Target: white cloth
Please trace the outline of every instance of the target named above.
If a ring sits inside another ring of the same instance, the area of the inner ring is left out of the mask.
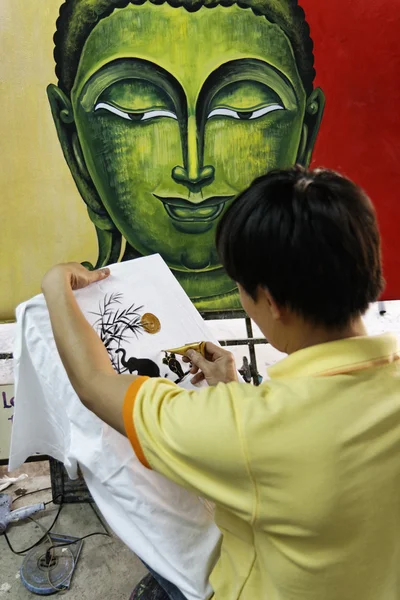
[[[15,323],[0,323],[0,354],[11,354],[13,351],[13,344],[15,336]],[[0,359],[0,385],[9,385],[14,382],[13,369],[13,359]]]
[[[79,464],[91,494],[111,528],[150,567],[179,588],[189,600],[206,599],[212,594],[208,579],[219,553],[220,534],[207,507],[202,500],[158,474],[143,467],[136,457],[128,440],[104,423],[82,405],[70,384],[57,352],[44,299],[41,294],[17,308],[17,328],[14,352],[15,366],[15,410],[10,457],[10,470],[17,468],[31,455],[38,452],[47,454],[64,463],[70,477],[75,478]],[[108,310],[127,309],[132,303],[141,308],[139,314],[152,313],[160,319],[161,329],[155,336],[143,331],[136,336],[128,330],[129,338],[123,344],[129,357],[149,358],[159,365],[162,376],[175,377],[162,362],[162,350],[212,338],[203,320],[161,258],[157,255],[111,266],[111,277],[76,293],[77,302],[92,325],[98,317],[92,312],[99,312],[106,294],[118,293],[124,295]]]
[[[9,487],[14,484],[18,482],[27,478],[28,478],[28,474],[21,474],[21,475],[17,477],[11,478],[7,476],[0,478],[0,492],[2,492]]]

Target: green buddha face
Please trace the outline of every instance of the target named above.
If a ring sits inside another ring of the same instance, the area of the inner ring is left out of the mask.
[[[218,220],[237,195],[257,177],[272,169],[309,162],[323,105],[322,93],[317,90],[307,99],[290,43],[281,29],[267,20],[237,6],[206,8],[191,13],[182,8],[147,3],[117,10],[99,22],[89,35],[83,49],[64,121],[76,128],[76,138],[69,156],[74,155],[74,170],[81,170],[80,177],[95,189],[113,224],[127,242],[127,257],[160,253],[190,295],[201,308],[235,307],[234,285],[221,269],[214,242]],[[307,110],[314,120],[315,128],[306,124]],[[85,185],[77,181],[81,194],[85,195]],[[56,88],[59,108],[60,91]]]

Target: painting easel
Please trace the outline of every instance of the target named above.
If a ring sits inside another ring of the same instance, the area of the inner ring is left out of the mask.
[[[241,319],[245,321],[246,329],[246,337],[226,340],[218,340],[222,347],[243,346],[247,346],[249,352],[250,362],[249,366],[251,378],[254,385],[259,385],[260,381],[255,349],[256,345],[265,344],[269,342],[264,338],[255,338],[253,332],[253,328],[251,320],[244,311],[236,310],[232,311],[214,311],[216,312],[209,311],[201,313],[202,318],[207,321],[216,320]]]

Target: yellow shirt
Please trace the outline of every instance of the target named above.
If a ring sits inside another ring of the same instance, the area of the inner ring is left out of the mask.
[[[125,422],[129,437],[142,462],[176,482],[215,502],[217,506],[215,520],[223,534],[221,556],[210,578],[217,600],[400,600],[400,364],[396,338],[390,334],[376,337],[355,338],[314,346],[294,353],[269,370],[270,380],[257,387],[246,384],[222,384],[195,392],[188,392],[163,379],[137,380],[129,390],[125,405]]]

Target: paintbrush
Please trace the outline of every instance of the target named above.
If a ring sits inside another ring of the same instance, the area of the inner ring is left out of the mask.
[[[200,342],[196,343],[193,343],[180,347],[166,350],[162,350],[162,352],[166,352],[171,354],[171,353],[183,356],[185,356],[188,350],[194,350],[199,353],[204,357],[205,357],[206,347],[206,342]]]

